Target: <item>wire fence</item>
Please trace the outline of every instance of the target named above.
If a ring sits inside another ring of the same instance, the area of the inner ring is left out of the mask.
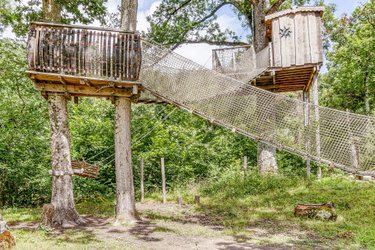
[[[143,41],[143,65],[141,71],[141,79],[146,89],[150,91],[156,96],[168,102],[230,129],[254,139],[307,158],[335,166],[349,172],[364,174],[375,175],[375,117],[364,116],[309,104],[311,110],[308,125],[304,127],[304,102],[263,90],[215,71],[210,70],[159,45]],[[255,67],[251,73],[264,72],[264,68]],[[319,119],[314,115],[319,113]]]

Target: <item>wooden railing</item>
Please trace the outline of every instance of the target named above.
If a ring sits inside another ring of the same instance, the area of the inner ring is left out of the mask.
[[[124,81],[137,81],[139,77],[139,73],[141,65],[141,42],[139,34],[110,29],[89,27],[85,26],[56,24],[35,22],[31,24],[29,32],[28,55],[29,71],[88,77]]]

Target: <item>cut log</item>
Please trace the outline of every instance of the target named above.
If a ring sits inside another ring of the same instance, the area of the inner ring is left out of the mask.
[[[6,222],[3,220],[1,214],[0,215],[0,250],[10,249],[11,247],[15,246],[15,239],[8,230]]]
[[[0,250],[10,249],[16,245],[15,239],[9,231],[4,231],[4,232],[0,234]]]
[[[295,208],[294,214],[295,216],[311,218],[315,219],[328,220],[336,220],[337,216],[334,204],[331,202],[326,202],[328,203],[316,204],[297,204]]]

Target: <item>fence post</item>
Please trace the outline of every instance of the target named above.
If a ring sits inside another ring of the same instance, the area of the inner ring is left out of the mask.
[[[145,202],[144,201],[144,160],[145,159],[141,158],[140,167],[140,173],[141,171],[140,175],[141,179],[140,185],[141,193],[141,203]]]
[[[248,175],[247,174],[248,166],[248,161],[247,156],[244,156],[243,161],[243,166],[244,176]]]
[[[162,182],[162,193],[163,203],[166,203],[166,188],[165,173],[164,158],[161,158],[161,166]]]

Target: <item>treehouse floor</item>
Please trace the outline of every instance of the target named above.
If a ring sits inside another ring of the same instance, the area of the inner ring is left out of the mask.
[[[257,78],[249,82],[255,86],[269,91],[276,92],[285,92],[304,91],[308,91],[313,78],[317,71],[316,65],[306,65],[302,66],[296,66],[285,68],[270,68]]]
[[[130,98],[135,97],[139,97],[140,92],[142,89],[142,85],[140,82],[124,81],[96,78],[92,77],[76,76],[54,73],[48,73],[32,71],[27,71],[30,77],[33,81],[36,89],[42,92],[42,94],[47,92],[60,93],[75,96],[83,96],[106,97],[126,97]]]

